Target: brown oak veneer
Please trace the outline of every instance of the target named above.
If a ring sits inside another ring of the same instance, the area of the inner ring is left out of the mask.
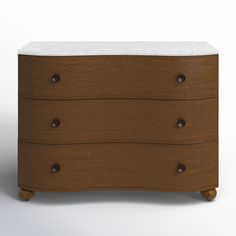
[[[20,97],[47,99],[68,99],[91,98],[156,98],[177,99],[213,97],[217,96],[218,55],[200,56],[185,56],[181,57],[175,56],[84,56],[61,56],[59,57],[19,55],[19,93]],[[176,80],[179,74],[184,74],[187,80],[183,83],[178,83]],[[61,80],[57,83],[52,83],[51,79],[54,74],[60,75]]]
[[[19,138],[23,140],[40,143],[78,143],[101,142],[133,142],[156,143],[193,143],[215,141],[217,136],[217,99],[203,99],[191,101],[187,100],[179,101],[172,101],[129,99],[106,99],[59,101],[37,100],[20,99],[19,124]],[[183,128],[178,127],[177,123],[180,118],[186,120],[186,124]],[[56,119],[60,120],[60,124],[57,128],[53,128],[51,123]]]
[[[213,200],[217,194],[215,189],[218,185],[218,55],[184,56],[139,56],[117,55],[109,56],[105,55],[93,56],[45,56],[19,55],[19,90],[18,163],[18,185],[20,189],[19,196],[24,200],[30,200],[36,191],[68,191],[120,189],[135,190],[147,190],[180,192],[199,191],[206,200]]]
[[[76,191],[90,189],[133,189],[171,191],[198,191],[205,190],[216,187],[218,183],[217,170],[217,143],[213,142],[201,144],[187,145],[171,145],[149,144],[125,143],[75,144],[77,145],[52,145],[36,144],[24,142],[19,142],[19,186],[37,191]],[[184,164],[186,169],[182,174],[177,171],[178,164]],[[60,165],[60,171],[51,171],[54,164]]]

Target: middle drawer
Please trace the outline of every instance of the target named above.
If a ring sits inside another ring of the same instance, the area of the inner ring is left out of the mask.
[[[110,142],[132,142],[155,143],[197,143],[217,140],[217,99],[183,100],[165,100],[135,99],[106,99],[72,100],[59,100],[55,101],[45,100],[34,100],[21,98],[19,101],[19,139],[39,143],[65,144],[71,143]]]

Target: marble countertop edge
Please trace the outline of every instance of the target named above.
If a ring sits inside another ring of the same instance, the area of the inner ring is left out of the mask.
[[[146,41],[148,42],[140,41],[123,41],[119,42],[111,41],[103,41],[95,42],[91,41],[75,42],[45,42],[30,42],[25,46],[18,51],[18,55],[45,56],[114,56],[118,55],[131,56],[191,56],[218,55],[218,50],[217,50],[207,42],[199,41],[176,41],[170,42],[164,41],[160,42],[156,41]]]

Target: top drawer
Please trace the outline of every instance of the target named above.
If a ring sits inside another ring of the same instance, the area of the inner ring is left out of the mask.
[[[218,75],[218,55],[200,56],[35,56],[19,55],[19,96],[27,98],[58,99],[102,98],[142,98],[165,99],[172,99],[205,98],[217,96],[218,85],[217,81]],[[179,78],[179,75],[184,75],[184,77]]]

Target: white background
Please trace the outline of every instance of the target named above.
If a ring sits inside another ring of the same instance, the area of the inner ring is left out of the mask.
[[[116,236],[193,235],[225,235],[230,236],[236,235],[236,144],[235,140],[236,126],[236,37],[235,31],[236,13],[235,0],[199,0],[195,1],[187,0],[172,1],[168,0],[141,1],[121,0],[117,1],[107,0],[74,0],[50,0],[30,1],[22,0],[0,0],[0,128],[0,235],[8,236],[15,235],[44,235]],[[17,199],[17,154],[16,150],[17,138],[17,55],[16,51],[30,40],[68,40],[72,41],[93,40],[206,40],[219,49],[220,53],[220,186],[217,199],[210,203],[206,202],[199,197],[199,193],[185,194],[175,194],[151,192],[93,192],[71,193],[39,193],[29,202],[22,202]]]

